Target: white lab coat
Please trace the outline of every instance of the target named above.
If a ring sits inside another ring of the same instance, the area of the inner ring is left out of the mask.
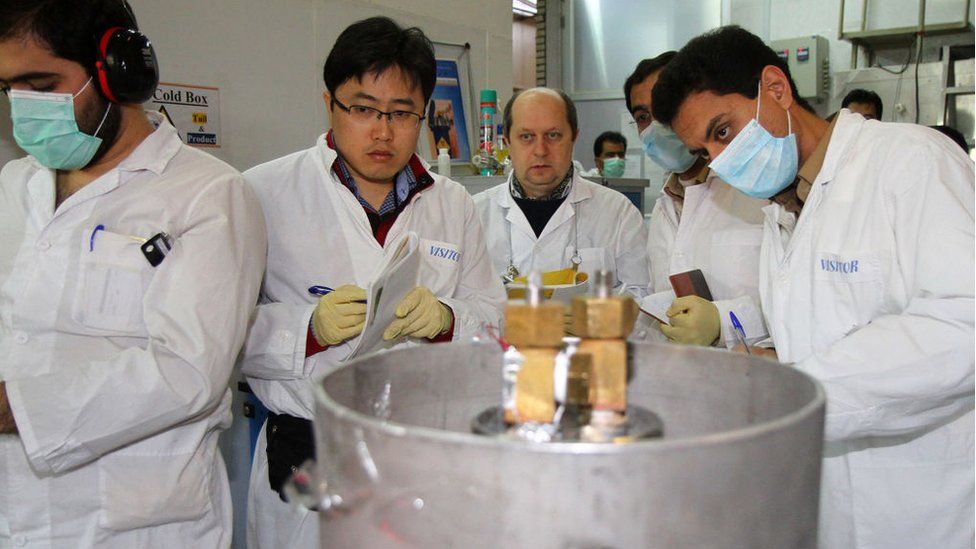
[[[650,218],[647,247],[651,269],[651,293],[671,290],[670,275],[697,269],[702,271],[719,312],[721,333],[718,344],[731,347],[738,342],[731,325],[729,311],[733,311],[742,324],[749,343],[755,343],[768,337],[759,302],[759,256],[762,239],[763,215],[762,209],[770,201],[751,198],[723,182],[714,172],[710,172],[702,183],[686,187],[680,221],[672,197],[665,192],[657,199]],[[660,334],[660,330],[654,326],[647,334]]]
[[[582,261],[578,271],[587,273],[592,280],[598,270],[610,269],[616,277],[615,289],[639,299],[647,294],[650,278],[646,249],[646,232],[640,212],[623,194],[585,179],[576,173],[569,193],[537,238],[525,215],[512,197],[509,190],[511,180],[482,192],[473,197],[487,235],[488,248],[497,278],[506,273],[511,256],[521,274],[526,275],[532,270],[547,272],[569,268],[576,246]]]
[[[255,394],[271,411],[309,419],[315,416],[310,377],[341,362],[349,355],[354,339],[309,357],[305,357],[307,327],[318,299],[307,291],[312,284],[336,287],[346,283],[367,287],[385,252],[374,237],[363,207],[330,169],[337,155],[322,135],[315,146],[249,169],[244,175],[261,200],[268,228],[268,264],[262,291],[262,304],[257,307],[242,357],[242,370]],[[455,321],[454,340],[462,340],[476,334],[486,323],[499,327],[505,295],[500,279],[493,274],[472,199],[461,185],[433,173],[434,185],[416,194],[392,225],[385,241],[390,246],[407,230],[418,233],[423,251],[434,245],[459,252],[459,259],[424,255],[420,281],[453,310]],[[265,437],[262,429],[252,471],[248,511],[248,544],[251,549],[270,547],[318,547],[317,517],[305,511],[293,511],[268,485]]]
[[[780,359],[817,378],[826,389],[827,407],[821,507],[821,546],[831,548],[973,548],[974,535],[973,393],[974,389],[974,164],[950,140],[923,126],[868,121],[843,109],[838,115],[823,164],[798,220],[778,205],[767,206],[762,254],[761,291],[763,307]]]
[[[55,209],[55,173],[29,157],[9,162],[0,173],[0,370],[20,434],[0,437],[0,547],[78,548],[83,547],[115,548],[230,547],[232,526],[230,493],[225,468],[217,449],[218,432],[231,423],[229,380],[257,296],[265,259],[265,231],[259,204],[237,171],[210,156],[181,144],[174,128],[152,113],[159,126],[120,165],[76,192]],[[150,266],[133,237],[150,237],[162,231],[172,236],[172,250],[157,267]]]

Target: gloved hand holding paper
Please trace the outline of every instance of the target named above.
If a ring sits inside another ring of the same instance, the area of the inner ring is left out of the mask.
[[[364,328],[366,316],[366,290],[354,285],[348,284],[339,287],[333,291],[321,297],[312,315],[313,334],[320,345],[336,345],[358,335]]]
[[[396,319],[392,321],[383,333],[383,340],[390,340],[405,336],[432,339],[449,329],[453,323],[453,314],[449,308],[438,300],[428,288],[418,286],[409,292],[399,303],[395,311]]]

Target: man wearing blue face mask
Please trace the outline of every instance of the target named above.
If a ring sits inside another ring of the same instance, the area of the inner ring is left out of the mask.
[[[676,55],[671,51],[640,62],[624,84],[625,101],[641,136],[645,153],[669,173],[662,193],[652,209],[648,239],[648,252],[652,273],[652,293],[671,292],[669,276],[695,269],[701,270],[711,291],[714,302],[695,296],[679,297],[672,302],[667,324],[656,323],[648,332],[648,337],[666,336],[671,341],[686,344],[732,346],[738,341],[728,313],[733,312],[742,323],[748,342],[754,343],[766,338],[767,334],[759,305],[758,281],[759,251],[762,235],[762,209],[769,201],[746,197],[725,183],[706,166],[706,159],[691,153],[670,129],[653,120],[651,91],[665,65]]]
[[[231,421],[229,378],[244,338],[264,272],[266,239],[260,204],[237,171],[216,159],[182,144],[175,129],[155,113],[145,113],[140,104],[153,95],[159,77],[151,42],[139,30],[127,3],[122,0],[5,0],[0,3],[0,86],[9,98],[15,139],[29,156],[6,163],[0,175],[0,409],[0,546],[107,548],[230,547],[232,531],[231,505],[227,473],[217,448],[218,435]]]
[[[956,146],[925,126],[873,122],[842,108],[831,124],[819,118],[799,96],[785,64],[759,38],[737,27],[723,27],[690,41],[663,71],[653,91],[655,119],[671,126],[690,150],[709,153],[713,168],[731,185],[752,196],[771,197],[774,203],[766,207],[760,287],[763,309],[780,359],[820,380],[827,397],[820,522],[821,547],[948,548],[972,547],[974,539],[974,209],[974,163]]]

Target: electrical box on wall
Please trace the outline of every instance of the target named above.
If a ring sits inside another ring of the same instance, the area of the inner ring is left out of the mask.
[[[809,36],[771,41],[769,45],[777,54],[780,58],[787,62],[793,80],[801,97],[821,102],[827,98],[830,78],[829,65],[828,40],[821,36]]]

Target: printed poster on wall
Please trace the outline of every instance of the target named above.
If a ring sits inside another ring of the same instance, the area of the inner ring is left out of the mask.
[[[466,125],[466,118],[462,101],[462,90],[456,61],[437,59],[436,64],[436,84],[428,107],[426,123],[429,131],[425,132],[429,147],[429,159],[435,162],[439,148],[448,148],[451,159],[468,162],[471,156]]]
[[[145,108],[160,112],[177,129],[180,139],[188,145],[199,147],[220,148],[219,88],[213,87],[160,82],[152,98],[147,103]]]

